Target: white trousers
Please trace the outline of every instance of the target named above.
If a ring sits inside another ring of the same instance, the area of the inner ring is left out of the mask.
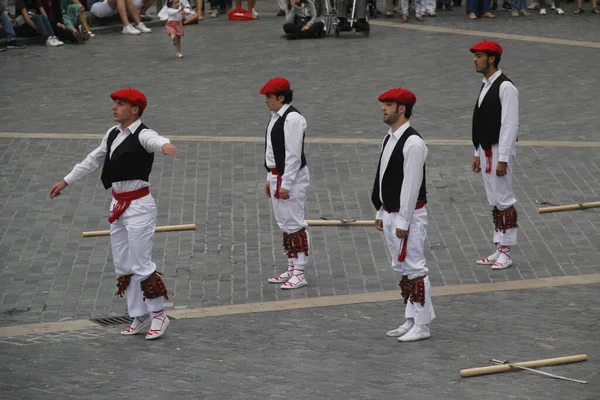
[[[437,4],[436,0],[423,0],[424,2],[424,6],[427,13],[435,13]]]
[[[485,172],[487,160],[484,150],[480,146],[479,151],[481,166],[481,172],[487,199],[490,206],[490,212],[495,206],[500,210],[505,210],[517,203],[512,186],[512,177],[511,177],[514,160],[513,156],[509,159],[507,173],[505,176],[501,177],[496,176],[496,169],[498,162],[499,154],[498,145],[492,145],[492,168],[489,174]],[[506,233],[498,232],[494,231],[493,237],[494,243],[499,243],[500,245],[511,246],[517,244],[517,228],[506,229]]]
[[[306,195],[310,180],[308,167],[304,166],[298,173],[290,189],[290,198],[286,200],[276,199],[275,194],[277,183],[277,175],[269,174],[273,212],[278,225],[283,232],[290,234],[308,227],[305,217],[305,211]],[[303,253],[298,253],[298,258],[287,259],[289,263],[299,267],[307,265],[310,258]],[[309,240],[309,250],[310,248],[310,237],[307,236]]]
[[[129,317],[139,317],[154,311],[162,310],[164,306],[164,298],[145,299],[139,283],[156,271],[156,266],[152,259],[152,252],[156,219],[156,207],[154,199],[151,194],[142,198],[132,201],[129,207],[120,218],[112,223],[110,227],[111,235],[111,244],[114,264],[117,277],[123,275],[134,274],[126,292]],[[116,204],[116,200],[112,200],[111,209]]]
[[[427,236],[428,215],[425,207],[414,211],[409,228],[409,233],[406,251],[406,259],[402,262],[398,261],[398,256],[400,252],[403,241],[396,236],[396,229],[399,218],[399,213],[389,213],[384,210],[383,217],[383,223],[384,235],[386,242],[392,261],[392,268],[398,278],[404,275],[411,279],[427,275],[428,271],[424,254],[424,248]],[[423,325],[429,324],[435,317],[435,314],[431,300],[431,287],[428,276],[425,279],[425,304],[407,302],[405,312],[405,318],[414,318],[416,324]]]
[[[426,0],[414,0],[415,4],[415,14],[418,16],[422,16],[426,14],[427,13],[426,6]],[[402,15],[407,16],[409,15],[409,0],[403,0],[401,1],[402,9]]]

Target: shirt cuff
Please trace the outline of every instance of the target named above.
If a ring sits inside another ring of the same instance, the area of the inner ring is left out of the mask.
[[[381,208],[377,211],[376,215],[376,219],[381,219],[379,220],[383,219],[383,208]]]
[[[75,180],[72,173],[69,174],[63,178],[64,181],[69,185],[70,185],[75,182]]]
[[[508,162],[510,158],[510,156],[506,155],[500,155],[499,158],[499,162]]]
[[[480,156],[479,154],[479,150],[477,149],[475,149],[474,157],[478,157]]]
[[[397,228],[405,231],[408,230],[409,226],[410,225],[408,221],[405,221],[401,218],[400,217],[397,226]]]
[[[283,180],[282,181],[281,188],[289,191],[292,185],[292,181],[290,180],[285,179]]]

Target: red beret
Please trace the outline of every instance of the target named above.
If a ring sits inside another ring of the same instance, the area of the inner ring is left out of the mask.
[[[126,89],[120,90],[111,94],[110,96],[113,101],[120,100],[137,106],[142,109],[142,110],[146,108],[147,104],[147,100],[144,94],[137,90],[129,88],[130,89]]]
[[[394,102],[405,105],[414,105],[416,102],[416,97],[413,93],[408,90],[401,88],[393,88],[381,94],[377,99],[381,102]]]
[[[279,93],[290,90],[291,88],[290,84],[288,80],[282,77],[277,77],[268,81],[260,90],[260,94],[266,95],[271,94]]]
[[[502,53],[502,48],[498,43],[491,41],[483,40],[485,41],[480,42],[473,46],[470,50],[472,53],[479,52],[491,53],[501,55]]]

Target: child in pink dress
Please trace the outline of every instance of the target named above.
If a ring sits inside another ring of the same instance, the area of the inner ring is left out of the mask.
[[[166,4],[158,15],[161,20],[167,20],[165,27],[168,33],[172,39],[173,43],[176,48],[176,57],[183,58],[181,51],[181,39],[184,35],[182,19],[186,14],[191,12],[191,10],[188,3],[184,0],[168,0]],[[185,4],[188,4],[186,7]]]

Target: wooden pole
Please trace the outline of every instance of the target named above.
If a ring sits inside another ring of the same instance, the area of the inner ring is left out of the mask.
[[[515,365],[533,368],[545,366],[558,365],[570,363],[586,361],[589,357],[585,354],[581,354],[577,355],[554,358],[514,363],[511,363]],[[506,364],[499,365],[464,369],[460,371],[460,377],[468,377],[512,371],[520,370],[519,369]]]
[[[196,230],[196,224],[185,224],[182,225],[159,226],[155,228],[155,232],[168,232],[177,231]],[[94,231],[82,232],[82,237],[110,236],[110,230],[106,230],[102,231]]]
[[[373,220],[307,220],[308,226],[375,226],[375,221]]]
[[[587,203],[584,203],[567,205],[547,207],[541,208],[538,209],[538,213],[546,213],[566,211],[579,210],[591,208],[595,208],[600,207],[600,202],[591,202]]]

